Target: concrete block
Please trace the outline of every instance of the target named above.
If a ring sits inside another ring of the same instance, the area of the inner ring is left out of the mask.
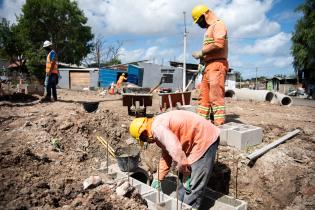
[[[144,199],[146,200],[148,205],[148,209],[153,210],[161,209],[161,207],[165,206],[165,202],[170,201],[171,199],[170,197],[161,192],[160,193],[160,203],[156,202],[158,201],[158,192],[152,192],[143,196]]]
[[[201,208],[200,209],[223,210],[247,210],[247,203],[241,200],[236,199],[230,196],[225,195],[212,190],[208,188],[206,188],[204,195],[204,199],[203,199]],[[164,181],[165,186],[163,189],[163,181],[162,184],[162,188],[163,192],[170,196],[176,203],[176,181],[173,180],[174,176],[168,176]]]
[[[263,131],[262,133],[262,128],[254,126],[248,125],[245,125],[238,127],[228,131],[228,134],[227,145],[235,147],[239,149],[244,149],[249,146],[253,146],[261,143],[262,141]]]
[[[228,138],[228,134],[232,129],[240,127],[243,124],[235,123],[231,122],[231,123],[224,124],[220,126],[219,125],[220,133],[220,145],[227,145]]]
[[[221,210],[247,210],[247,203],[241,200],[233,198],[233,197],[222,194],[212,190],[208,188],[206,188],[204,195],[204,199],[202,203],[201,209]]]
[[[153,188],[148,185],[142,183],[142,184],[135,185],[134,187],[138,190],[140,195],[144,195],[149,193],[154,192]]]
[[[192,207],[180,201],[179,200],[177,205],[177,200],[175,199],[171,199],[171,200],[161,203],[160,206],[161,207],[164,209],[169,210],[191,210],[192,208]],[[178,209],[177,207],[178,204]]]

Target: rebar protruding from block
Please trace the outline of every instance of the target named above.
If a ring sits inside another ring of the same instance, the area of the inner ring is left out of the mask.
[[[179,189],[178,191],[179,186],[178,188],[179,184],[179,170],[177,171],[176,186],[176,210],[178,210],[178,203],[179,191],[178,193]]]

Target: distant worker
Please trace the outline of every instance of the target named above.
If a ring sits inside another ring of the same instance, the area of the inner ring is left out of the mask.
[[[181,110],[174,110],[159,115],[153,118],[148,118],[144,117],[135,119],[131,122],[129,130],[132,137],[139,141],[142,146],[145,143],[156,143],[162,150],[162,155],[159,164],[158,176],[153,181],[151,186],[157,189],[161,186],[161,181],[164,180],[170,169],[173,161],[175,162],[180,173],[179,199],[185,203],[190,205],[195,209],[199,209],[203,198],[203,193],[213,169],[215,157],[219,142],[219,129],[209,121],[192,112]]]
[[[203,5],[199,5],[192,9],[192,17],[195,23],[196,23],[202,28],[206,29],[203,42],[202,50],[193,52],[192,55],[195,59],[199,59],[206,64],[203,71],[203,75],[200,87],[200,93],[198,106],[197,110],[198,114],[207,119],[210,119],[210,115],[213,114],[214,119],[213,123],[218,126],[224,124],[225,120],[225,108],[224,104],[225,86],[225,77],[228,70],[228,50],[227,29],[223,21],[218,19],[213,12]]]
[[[46,76],[45,81],[46,91],[46,95],[43,99],[43,101],[51,101],[51,91],[55,102],[56,100],[57,102],[57,94],[56,87],[58,83],[59,73],[57,61],[57,57],[56,53],[53,49],[52,43],[51,42],[46,40],[43,45],[43,47],[46,51],[47,52],[46,67]]]
[[[116,84],[117,88],[120,88],[124,81],[125,81],[128,79],[125,77],[125,73],[123,73],[119,78]]]

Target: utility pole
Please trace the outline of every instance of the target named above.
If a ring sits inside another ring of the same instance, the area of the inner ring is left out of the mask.
[[[258,85],[257,77],[257,73],[258,67],[256,67],[256,76],[255,89],[257,90],[258,89],[257,85]]]
[[[185,17],[186,13],[185,11],[183,12],[184,18],[184,48],[183,63],[183,86],[182,90],[184,91],[186,87],[186,46],[187,38],[186,23],[186,19]]]

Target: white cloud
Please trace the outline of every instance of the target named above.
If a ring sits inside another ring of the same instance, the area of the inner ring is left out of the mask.
[[[290,42],[291,35],[287,33],[281,32],[273,36],[263,39],[256,40],[254,44],[252,45],[248,45],[240,49],[239,52],[245,54],[259,54],[272,56],[273,55],[278,55],[289,54]]]
[[[218,16],[222,18],[226,22],[229,31],[232,36],[241,37],[249,37],[266,36],[274,34],[280,30],[280,24],[274,21],[270,21],[265,14],[272,8],[274,0],[261,0],[263,1],[255,0],[233,0],[232,2],[226,5],[223,5],[216,9]]]
[[[122,61],[123,63],[127,63],[142,60],[148,60],[158,62],[162,62],[163,59],[167,59],[163,61],[166,62],[168,59],[173,57],[177,53],[172,49],[162,49],[157,46],[153,46],[146,49],[142,49],[128,50],[124,48],[121,48],[119,55],[121,55],[119,57]]]
[[[0,8],[0,18],[5,18],[11,22],[9,23],[15,23],[16,21],[16,15],[19,15],[21,12],[22,5],[25,3],[25,0],[4,0]]]
[[[292,66],[293,58],[292,56],[277,56],[275,57],[267,58],[261,62],[260,63],[261,66],[273,66],[279,68],[290,68],[288,67]]]

